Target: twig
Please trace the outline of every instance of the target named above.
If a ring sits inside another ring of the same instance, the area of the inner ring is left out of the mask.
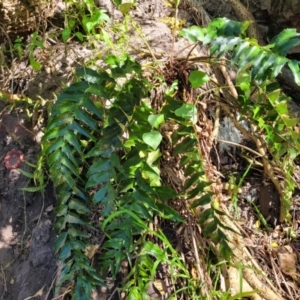
[[[204,274],[201,268],[200,260],[199,258],[199,254],[195,238],[194,233],[191,222],[190,216],[188,213],[188,226],[190,233],[191,239],[196,261],[196,264],[198,275],[200,279],[200,281],[204,283],[205,281]],[[204,296],[209,297],[209,294],[205,285],[203,285],[202,288],[202,296]]]
[[[230,110],[228,106],[221,103],[220,104],[227,114],[232,120],[236,128],[253,141],[255,142],[258,152],[262,157],[265,174],[270,178],[279,194],[281,203],[281,208],[284,207],[284,201],[285,195],[283,189],[280,184],[274,173],[273,167],[267,158],[267,154],[265,150],[264,144],[259,137],[253,134],[250,134],[237,120],[234,115]],[[228,76],[226,76],[227,70],[221,67],[222,75],[224,71],[225,75],[226,82],[230,88],[230,96],[235,100],[237,100],[237,92],[232,82]],[[284,209],[280,209],[280,221],[283,221],[285,217],[284,213]],[[217,77],[218,81],[221,79]]]
[[[236,234],[238,230],[235,225],[235,223],[230,220],[227,216],[221,216],[222,221],[230,228],[235,231],[227,231],[228,236],[233,244],[231,248],[233,252],[233,263],[240,264],[245,266],[249,266],[249,262],[252,262],[252,259],[249,260],[249,253],[246,249],[245,245],[240,235]],[[243,270],[243,276],[245,280],[254,290],[258,290],[258,294],[265,299],[270,300],[283,300],[281,296],[277,293],[276,289],[273,285],[268,279],[264,277],[264,278],[268,283],[268,285],[264,285],[253,268],[245,267]],[[225,211],[227,210],[223,207],[226,205],[222,205],[222,209]],[[257,271],[263,274],[263,273],[259,268]]]
[[[0,28],[5,36],[9,44],[11,57],[12,61],[13,64],[14,59],[13,50],[13,46],[11,40],[6,32],[2,26],[0,24]],[[13,83],[14,81],[13,79],[14,77],[12,72],[11,88],[11,93],[13,93],[14,89]]]
[[[220,142],[236,146],[243,148],[256,155],[260,157],[263,157],[262,154],[261,154],[250,148],[244,145],[230,141],[223,140],[221,139],[217,139],[218,142]]]

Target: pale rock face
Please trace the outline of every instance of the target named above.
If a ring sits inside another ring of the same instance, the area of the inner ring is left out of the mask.
[[[224,119],[220,122],[220,126],[218,135],[218,139],[226,141],[233,142],[239,144],[243,141],[243,136],[241,132],[237,129],[232,121],[229,117],[224,117]],[[228,151],[232,150],[235,151],[236,147],[234,145],[230,145],[222,142],[219,142],[219,151],[221,155],[224,151]],[[241,120],[240,123],[246,130],[250,130],[248,125],[245,121]]]

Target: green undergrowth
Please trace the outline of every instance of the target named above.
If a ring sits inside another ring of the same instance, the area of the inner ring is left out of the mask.
[[[254,126],[253,136],[257,139],[261,139],[266,155],[271,155],[272,165],[278,167],[283,171],[285,184],[281,196],[281,221],[287,218],[295,185],[293,178],[294,166],[294,160],[298,155],[300,148],[300,139],[297,127],[299,119],[294,117],[289,108],[290,98],[283,93],[276,79],[284,67],[288,67],[293,74],[295,82],[300,85],[299,61],[286,58],[289,50],[300,43],[298,34],[295,29],[286,29],[272,39],[269,45],[260,46],[254,38],[247,38],[245,33],[249,24],[248,22],[241,23],[223,18],[212,20],[206,29],[194,26],[183,30],[181,34],[193,42],[209,46],[212,63],[225,62],[228,67],[236,71],[236,87],[238,91],[238,99],[231,103],[231,112],[241,115],[241,120],[248,120]],[[230,55],[231,59],[227,60],[225,55]]]
[[[122,59],[112,56],[106,59],[110,72],[103,70],[97,72],[90,69],[81,69],[77,71],[78,81],[74,83],[61,94],[54,105],[43,139],[43,149],[49,168],[51,178],[55,185],[58,201],[55,211],[56,219],[55,231],[58,235],[55,245],[59,258],[64,264],[61,283],[72,280],[76,281],[74,295],[75,299],[89,299],[93,286],[104,285],[104,281],[90,265],[89,260],[84,251],[90,244],[90,236],[83,228],[92,229],[89,219],[91,215],[91,207],[96,204],[101,207],[99,213],[103,221],[99,225],[106,237],[100,256],[101,275],[109,272],[115,278],[119,271],[122,261],[127,260],[131,269],[124,288],[128,293],[128,299],[145,299],[150,281],[155,279],[156,269],[162,264],[168,264],[176,275],[174,282],[178,281],[181,277],[188,281],[188,272],[180,256],[174,249],[161,231],[155,232],[149,229],[149,224],[153,222],[155,216],[175,222],[182,222],[183,218],[168,204],[168,200],[178,198],[182,199],[195,198],[194,206],[210,202],[210,195],[203,190],[208,185],[202,169],[201,156],[196,146],[198,142],[194,129],[196,114],[195,107],[166,95],[165,104],[160,112],[153,110],[147,97],[152,85],[143,77],[140,65],[127,56]],[[160,165],[161,149],[163,138],[159,128],[167,122],[181,125],[172,135],[173,155],[182,155],[180,165],[185,171],[185,176],[191,177],[183,184],[187,194],[179,195],[170,187],[162,184]],[[217,243],[221,243],[226,255],[229,249],[215,214],[220,212],[211,208],[205,215],[215,220],[208,225],[204,234],[210,234],[212,230],[216,232],[212,238]],[[149,239],[150,234],[165,244],[165,251]],[[195,289],[188,283],[186,294],[194,293]],[[139,258],[132,262],[132,257]]]
[[[173,290],[173,296],[180,292],[190,299],[197,299],[202,283],[192,278],[185,263],[160,229],[155,231],[150,229],[155,217],[171,221],[179,224],[185,221],[184,216],[172,208],[172,200],[185,201],[191,211],[199,207],[203,208],[198,221],[203,231],[203,236],[217,246],[220,258],[230,261],[231,252],[225,230],[232,230],[221,222],[219,216],[225,214],[220,209],[216,198],[210,190],[197,133],[199,102],[186,103],[171,89],[167,90],[160,103],[160,109],[153,109],[149,95],[153,86],[143,75],[141,66],[126,54],[120,57],[110,56],[105,59],[106,66],[97,71],[86,68],[78,69],[75,81],[60,94],[52,109],[45,131],[42,143],[43,150],[40,162],[46,161],[50,175],[55,187],[58,201],[55,211],[56,220],[55,229],[57,235],[55,249],[63,265],[60,286],[74,280],[73,299],[88,300],[94,287],[107,284],[101,274],[110,273],[115,279],[123,261],[129,262],[129,272],[123,283],[123,290],[127,292],[127,299],[147,299],[148,285],[154,280],[159,266],[167,264],[174,288],[179,281],[185,282],[185,287],[179,291]],[[287,105],[289,98],[283,94],[275,79],[284,65],[288,65],[298,84],[299,78],[298,62],[286,58],[287,50],[298,42],[294,39],[299,35],[293,30],[286,30],[273,39],[268,46],[259,46],[256,40],[244,37],[247,24],[223,19],[216,19],[206,28],[192,27],[182,31],[182,35],[195,43],[201,43],[210,47],[212,64],[217,64],[222,55],[231,54],[231,68],[237,71],[236,85],[240,94],[234,106],[234,111],[257,126],[254,135],[265,136],[268,153],[285,173],[285,189],[287,197],[284,201],[283,214],[286,215],[290,205],[289,198],[294,188],[292,176],[293,161],[300,148],[299,136],[295,129],[296,120],[290,118]],[[173,156],[178,158],[180,169],[184,174],[181,190],[176,192],[163,179],[161,160],[164,145],[169,145]],[[84,251],[89,247],[93,228],[90,221],[93,207],[98,207],[99,225],[105,238],[100,251],[100,270],[93,267]],[[196,89],[211,79],[202,72],[194,71],[189,76],[190,84]],[[168,137],[165,133],[166,126],[174,129]],[[157,238],[164,247],[158,247]]]

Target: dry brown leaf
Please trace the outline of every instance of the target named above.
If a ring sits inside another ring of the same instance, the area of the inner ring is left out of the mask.
[[[92,259],[94,256],[99,247],[99,245],[93,245],[86,247],[84,250],[85,255],[90,259]]]
[[[192,267],[190,271],[193,279],[194,279],[193,282],[194,287],[196,287],[197,283],[199,282],[197,282],[198,280],[196,279],[199,279],[199,276],[196,269],[193,267]]]
[[[296,268],[296,264],[297,256],[293,251],[293,249],[289,246],[283,246],[278,253],[278,257],[279,263],[280,268],[283,273],[290,276],[294,279],[297,279],[297,276],[300,276],[299,274],[297,274]]]
[[[32,299],[36,297],[39,297],[43,295],[43,291],[45,286],[45,284],[41,289],[32,296],[30,296],[24,299],[24,300],[28,300]]]
[[[164,281],[159,279],[155,279],[153,282],[153,286],[157,289],[162,296],[166,294],[167,291],[166,286]]]
[[[48,206],[45,210],[45,212],[51,212],[53,209],[53,205]]]

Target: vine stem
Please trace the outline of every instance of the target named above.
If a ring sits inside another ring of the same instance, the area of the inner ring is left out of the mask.
[[[240,235],[238,234],[239,230],[233,221],[226,216],[220,216],[221,222],[233,230],[226,230],[230,243],[230,247],[233,253],[232,260],[232,264],[222,269],[222,273],[225,279],[226,289],[232,289],[232,292],[236,291],[237,293],[241,292],[238,288],[241,275],[244,279],[243,284],[242,291],[256,290],[255,294],[251,295],[251,298],[255,300],[259,300],[263,298],[269,300],[282,300],[282,297],[277,293],[276,289],[268,279],[268,285],[262,283],[263,278],[259,274],[263,274],[259,267],[255,264],[244,243]],[[273,169],[267,158],[265,149],[260,138],[250,133],[239,123],[231,109],[237,105],[238,94],[233,83],[232,82],[225,66],[222,65],[214,68],[216,70],[215,74],[217,83],[219,86],[223,86],[224,79],[228,87],[223,89],[222,90],[226,103],[219,103],[220,108],[229,116],[236,127],[243,134],[255,142],[257,149],[257,153],[262,159],[265,172],[271,179],[278,190],[278,187],[282,194],[282,190],[277,179],[274,174]],[[228,212],[225,206],[220,199],[219,203],[224,212]],[[241,266],[242,270],[242,275],[239,271],[239,269],[231,266]],[[219,198],[223,197],[219,194]]]
[[[284,202],[285,195],[284,192],[284,188],[282,188],[279,181],[276,177],[273,168],[271,164],[267,158],[267,153],[264,146],[265,143],[261,140],[261,138],[247,131],[237,120],[235,116],[231,111],[228,105],[224,104],[225,103],[220,103],[221,106],[229,117],[230,117],[235,126],[241,133],[249,138],[256,144],[257,150],[261,157],[262,158],[265,175],[269,177],[274,185],[280,196],[281,205],[280,214],[280,222],[284,221],[286,213]],[[234,85],[231,80],[226,68],[223,64],[218,67],[222,74],[225,81],[229,88],[230,93],[224,89],[224,95],[232,100],[237,101],[238,94]],[[216,77],[219,84],[222,82],[222,78],[220,78],[220,73],[216,72]]]

